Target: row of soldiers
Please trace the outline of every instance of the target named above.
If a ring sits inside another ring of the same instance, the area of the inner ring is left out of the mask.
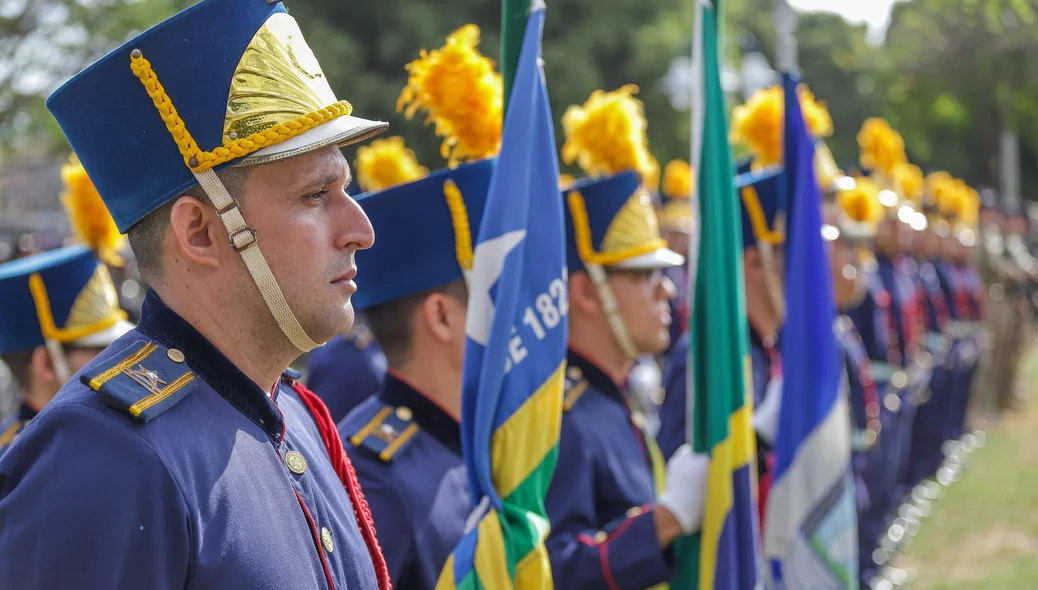
[[[294,22],[278,2],[207,0],[134,39],[63,86],[48,103],[83,163],[68,169],[69,203],[82,245],[0,265],[0,353],[23,387],[23,413],[4,429],[0,457],[0,548],[6,577],[14,587],[198,588],[225,587],[433,588],[481,500],[470,496],[460,432],[462,375],[474,237],[479,229],[501,139],[501,80],[478,50],[479,30],[468,24],[410,64],[399,106],[434,123],[451,166],[431,174],[397,136],[359,147],[352,175],[364,194],[346,195],[351,173],[337,147],[376,135],[386,124],[353,116],[347,102],[336,101]],[[651,588],[673,579],[676,539],[702,526],[708,460],[684,443],[686,397],[688,245],[695,237],[690,166],[674,161],[662,171],[649,154],[643,108],[629,85],[613,92],[598,91],[563,115],[563,160],[581,167],[586,179],[561,178],[568,272],[539,297],[528,324],[535,333],[568,321],[569,343],[557,468],[544,503],[552,525],[546,544],[555,583],[560,588]],[[972,263],[980,202],[969,188],[940,172],[927,178],[908,163],[892,129],[871,119],[861,133],[863,173],[846,178],[825,155],[826,114],[805,90],[805,118],[816,135],[836,298],[856,434],[854,466],[859,485],[861,581],[876,575],[872,552],[912,487],[934,474],[943,459],[942,443],[963,437],[969,390],[982,351],[985,292]],[[782,401],[781,334],[784,312],[781,111],[771,133],[760,117],[774,116],[777,89],[769,89],[738,111],[732,129],[753,155],[734,179],[742,210],[744,271],[762,507],[766,506],[770,454]],[[126,233],[149,290],[137,326],[127,323],[104,262],[116,262],[121,231]],[[306,389],[300,372],[281,369],[307,350]]]

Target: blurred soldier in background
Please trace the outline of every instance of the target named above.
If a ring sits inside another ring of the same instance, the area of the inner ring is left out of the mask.
[[[10,445],[25,426],[56,394],[69,378],[118,338],[133,328],[121,308],[106,261],[117,267],[124,265],[118,252],[125,244],[108,212],[82,167],[74,158],[62,171],[66,189],[62,199],[80,244],[24,257],[0,265],[0,358],[10,371],[20,402],[17,414],[0,425],[0,454]]]

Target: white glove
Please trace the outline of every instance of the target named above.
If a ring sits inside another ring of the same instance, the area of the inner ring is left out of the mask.
[[[696,531],[702,526],[709,460],[708,455],[694,453],[691,446],[686,443],[677,450],[667,463],[666,486],[664,492],[657,498],[657,505],[665,508],[674,515],[684,533],[689,534]]]
[[[753,425],[755,432],[770,445],[774,444],[777,433],[781,407],[783,384],[783,377],[775,377],[767,385],[764,397],[759,407],[755,408],[753,414]]]
[[[476,507],[468,516],[466,520],[464,531],[465,534],[469,533],[477,527],[481,518],[489,511],[490,505],[489,497],[484,495]]]

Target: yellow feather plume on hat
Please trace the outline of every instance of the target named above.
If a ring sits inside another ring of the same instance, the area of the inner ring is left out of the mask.
[[[732,127],[730,140],[734,143],[746,145],[753,155],[755,165],[764,166],[782,163],[783,159],[784,95],[782,87],[774,86],[756,92],[745,104],[735,107],[732,117]],[[801,104],[801,109],[807,129],[812,136],[818,138],[830,136],[833,131],[832,119],[823,102],[817,101],[812,92],[802,83],[798,88],[798,94]]]
[[[918,166],[911,164],[906,161],[902,161],[895,164],[891,172],[891,176],[895,187],[903,197],[917,204],[921,204],[921,199],[925,189],[923,172]]]
[[[74,232],[78,240],[94,250],[102,261],[114,266],[123,266],[124,262],[118,253],[125,246],[125,237],[121,235],[104,202],[76,156],[72,154],[68,163],[62,166],[61,173],[65,186],[61,201],[67,213]]]
[[[879,189],[869,178],[856,177],[854,188],[841,191],[837,194],[836,203],[849,220],[856,222],[871,225],[878,223],[885,216],[885,209],[879,199]]]
[[[955,184],[955,179],[946,171],[930,172],[930,176],[926,177],[926,189],[933,203],[941,217],[952,219],[959,213],[959,196],[958,189]]]
[[[394,136],[376,141],[358,148],[354,168],[359,185],[366,191],[377,191],[411,182],[427,176],[429,170],[419,164],[413,151],[405,147],[403,137]]]
[[[503,114],[503,89],[501,75],[495,71],[495,63],[481,54],[477,48],[480,41],[480,30],[476,25],[468,24],[453,32],[443,47],[432,51],[422,50],[420,58],[413,61],[406,66],[409,76],[408,83],[399,96],[396,108],[410,119],[420,110],[427,112],[426,123],[434,124],[437,135],[443,138],[441,153],[451,166],[467,160],[475,160],[494,156],[500,149]]]
[[[905,162],[906,158],[903,139],[897,132],[893,130],[885,120],[880,118],[870,118],[865,121],[857,136],[857,140],[860,148],[860,161],[862,166],[867,169],[880,172],[884,176],[890,177],[894,168],[898,163]]]
[[[833,132],[833,124],[831,116],[824,101],[818,101],[805,84],[798,85],[798,95],[801,105],[801,109],[808,132],[815,138],[830,137]]]
[[[650,188],[657,188],[659,180],[659,165],[650,153],[646,133],[647,126],[643,102],[633,97],[639,88],[634,85],[626,85],[612,92],[594,91],[583,105],[569,107],[561,119],[566,138],[562,151],[562,158],[568,164],[576,162],[587,175],[593,177],[607,176],[629,170],[634,170],[640,173],[643,185]]]
[[[980,199],[979,194],[973,187],[965,186],[962,206],[957,220],[968,228],[976,228],[979,220]]]
[[[691,199],[693,178],[693,173],[688,162],[681,160],[673,160],[668,163],[664,169],[662,180],[662,193],[669,199],[676,200],[681,199],[686,200]]]

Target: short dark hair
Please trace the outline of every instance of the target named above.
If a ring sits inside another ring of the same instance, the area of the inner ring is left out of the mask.
[[[170,213],[179,196],[168,201],[132,225],[127,232],[127,237],[135,258],[141,278],[149,285],[162,278],[161,245],[170,221]],[[232,198],[241,201],[246,183],[252,168],[244,167],[231,167],[216,173]],[[181,196],[190,196],[206,203],[212,204],[200,185],[195,185],[183,192]]]
[[[439,293],[450,296],[460,301],[466,301],[468,296],[467,284],[461,278],[441,286],[397,300],[373,306],[363,311],[364,319],[371,330],[390,367],[397,367],[407,362],[413,354],[413,335],[411,329],[412,318],[426,298],[433,294]]]
[[[29,391],[31,383],[31,366],[34,349],[26,349],[28,350],[13,351],[0,353],[0,359],[9,369],[13,377],[16,384],[22,392]]]

